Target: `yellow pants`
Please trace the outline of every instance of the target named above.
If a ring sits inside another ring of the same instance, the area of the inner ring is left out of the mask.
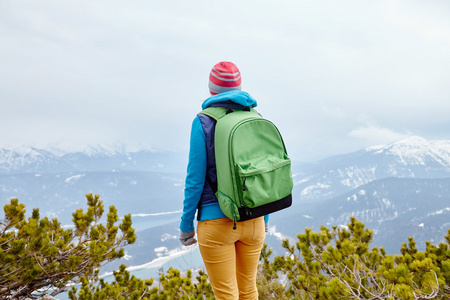
[[[254,300],[258,299],[258,295],[256,285],[256,276],[260,253],[265,237],[264,217],[254,219],[237,223],[237,228],[233,231],[233,221],[227,218],[215,219],[198,222],[197,233],[199,247],[214,294],[217,300],[237,300],[250,299]]]

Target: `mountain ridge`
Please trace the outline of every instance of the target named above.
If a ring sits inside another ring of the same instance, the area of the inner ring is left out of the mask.
[[[415,136],[386,146],[369,147],[361,150],[346,154],[332,156],[314,163],[297,165],[294,169],[294,183],[300,194],[300,202],[306,202],[326,200],[351,190],[375,180],[391,177],[408,178],[444,178],[450,176],[450,140],[428,141],[419,137]]]
[[[445,168],[450,169],[450,140],[427,140],[418,136],[412,136],[410,138],[396,142],[381,148],[375,151],[376,154],[390,154],[398,157],[403,164],[408,165],[425,164],[424,159],[431,159],[439,163]]]
[[[87,149],[85,151],[69,152],[56,149],[43,149],[25,146],[27,147],[9,148],[0,148],[0,174],[41,173],[75,172],[80,171],[101,171],[124,170],[154,171],[179,172],[182,170],[181,165],[186,166],[186,162],[179,153],[167,151],[155,151],[146,149],[129,151],[122,147],[115,149],[98,146]]]
[[[366,227],[374,231],[373,245],[382,246],[390,253],[397,253],[402,243],[406,242],[409,236],[414,237],[419,248],[424,249],[426,240],[436,243],[444,241],[444,236],[450,227],[450,178],[402,178],[390,177],[373,181],[348,192],[326,200],[306,203],[295,203],[292,209],[271,215],[271,220],[277,224],[277,228],[284,228],[283,234],[294,237],[308,227],[315,231],[319,231],[322,225],[329,227],[333,226],[344,227],[348,224],[352,215],[367,226]]]

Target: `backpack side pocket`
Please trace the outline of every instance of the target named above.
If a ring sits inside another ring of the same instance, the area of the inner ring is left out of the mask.
[[[235,222],[240,220],[240,216],[236,205],[230,197],[219,191],[218,191],[216,195],[218,199],[219,203],[219,205],[222,211],[227,217],[231,219]]]

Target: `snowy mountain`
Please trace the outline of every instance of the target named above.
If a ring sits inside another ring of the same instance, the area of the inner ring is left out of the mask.
[[[47,150],[32,148],[34,147],[22,147],[24,148],[12,149],[0,149],[0,174],[24,173],[37,172],[38,169],[41,172],[56,172],[70,169],[70,166],[63,161],[60,160],[60,156],[56,153],[53,153]]]
[[[291,211],[281,216],[274,214],[272,219],[276,220],[281,228],[285,228],[284,233],[293,237],[299,232],[303,232],[305,227],[311,228],[315,231],[319,231],[322,224],[329,227],[333,225],[346,226],[352,216],[365,223],[366,227],[374,230],[374,245],[383,246],[389,253],[397,253],[402,243],[407,242],[408,236],[413,236],[417,243],[418,247],[423,249],[427,240],[436,243],[444,240],[444,236],[450,228],[450,178],[427,179],[405,178],[395,178],[391,177],[370,182],[351,191],[330,199],[313,203],[305,203],[297,206]]]
[[[428,141],[420,137],[415,136],[386,146],[373,147],[347,154],[333,156],[313,164],[304,164],[295,166],[295,201],[291,210],[280,215],[274,214],[272,219],[280,224],[286,234],[294,237],[299,232],[303,232],[305,226],[319,231],[321,225],[330,225],[346,226],[352,216],[365,223],[367,227],[375,231],[374,244],[384,246],[388,252],[397,253],[402,243],[407,241],[407,236],[414,236],[419,247],[424,247],[426,239],[436,243],[444,240],[443,236],[450,227],[450,141]]]
[[[186,165],[179,153],[142,151],[134,152],[115,151],[100,149],[95,151],[66,153],[26,147],[18,149],[0,149],[0,197],[2,205],[12,198],[17,198],[26,205],[29,211],[35,207],[39,207],[43,216],[58,217],[63,223],[71,223],[71,213],[77,208],[82,207],[86,204],[84,194],[89,193],[100,194],[106,206],[115,205],[120,213],[141,213],[148,214],[181,209],[181,203],[184,175],[182,171]]]
[[[408,139],[397,142],[390,145],[367,148],[356,152],[342,155],[333,156],[316,163],[299,165],[294,168],[294,177],[296,188],[299,193],[300,202],[322,201],[332,198],[375,180],[392,177],[401,178],[441,178],[450,177],[450,141],[428,141],[420,137],[414,136]]]
[[[32,147],[23,147],[14,149],[0,149],[0,174],[45,173],[73,172],[82,171],[91,171],[95,172],[102,171],[124,170],[131,171],[183,172],[186,166],[186,162],[185,157],[179,153],[171,152],[162,152],[146,150],[134,151],[127,151],[121,148],[108,148],[102,147],[88,148],[80,152],[64,152],[60,150],[52,149],[39,149]]]

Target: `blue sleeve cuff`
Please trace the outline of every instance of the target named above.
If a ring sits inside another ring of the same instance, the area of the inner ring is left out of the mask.
[[[183,232],[190,232],[194,230],[195,230],[194,224],[193,221],[182,220],[180,224],[180,230]]]

